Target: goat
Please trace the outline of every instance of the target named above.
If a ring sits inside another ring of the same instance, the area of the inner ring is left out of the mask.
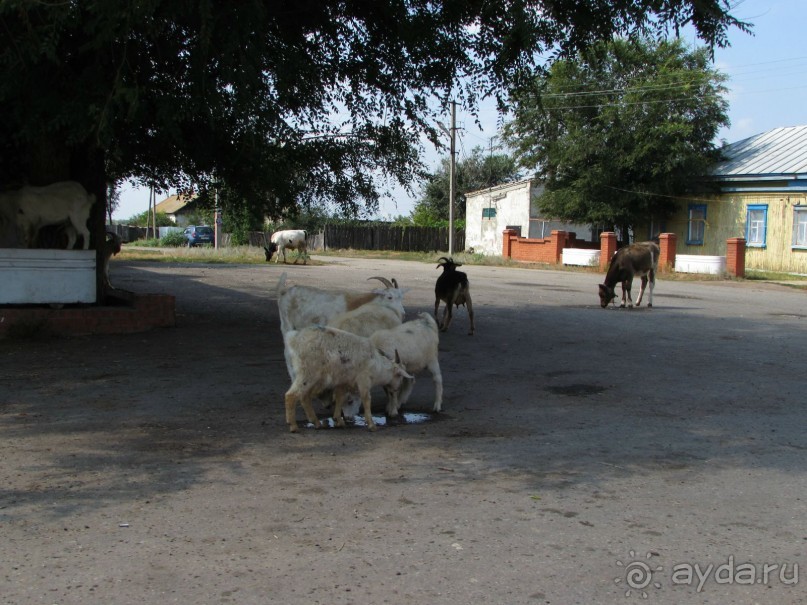
[[[441,301],[446,303],[442,319],[439,323],[441,332],[447,331],[452,319],[454,306],[466,305],[470,323],[469,335],[473,335],[475,330],[474,321],[474,316],[468,278],[464,272],[456,271],[456,267],[463,265],[448,257],[441,257],[438,261],[437,268],[443,268],[443,272],[437,280],[435,287],[435,296],[434,315],[437,320],[439,306]]]
[[[328,325],[364,337],[369,337],[378,330],[392,328],[400,325],[403,319],[403,315],[398,308],[394,308],[379,304],[369,303],[336,316],[329,320]]]
[[[284,263],[286,265],[286,249],[297,250],[297,257],[294,262],[295,265],[301,256],[303,256],[304,264],[307,264],[307,232],[304,230],[281,230],[272,234],[269,246],[264,246],[265,254],[267,262],[271,260],[272,255],[276,253],[275,262],[277,263],[282,252]]]
[[[331,319],[341,314],[371,303],[387,307],[394,310],[402,319],[404,315],[403,296],[407,289],[400,289],[395,279],[389,280],[379,276],[367,278],[381,281],[386,288],[365,293],[341,292],[332,292],[313,287],[297,285],[286,287],[286,273],[284,272],[279,279],[276,292],[282,333],[314,325],[327,325]]]
[[[434,412],[440,412],[442,404],[443,382],[438,357],[439,336],[437,323],[430,314],[424,312],[419,314],[417,319],[406,322],[394,328],[378,330],[370,336],[370,340],[382,354],[388,357],[397,354],[406,371],[413,376],[426,368],[430,371],[435,387]],[[389,388],[385,388],[388,398],[386,411],[388,416],[396,417],[401,406],[407,402],[414,385],[414,379],[404,378],[399,392]]]
[[[342,412],[343,402],[350,392],[358,392],[361,398],[366,426],[372,431],[377,429],[371,414],[371,389],[376,386],[386,386],[397,391],[403,379],[412,378],[404,369],[397,357],[394,361],[381,354],[369,339],[330,327],[314,326],[297,331],[293,330],[284,335],[286,357],[293,370],[293,381],[284,398],[286,419],[292,433],[298,431],[295,412],[297,402],[301,405],[308,420],[318,429],[321,425],[314,412],[311,403],[312,398],[324,391],[333,390],[336,401],[333,414],[337,426],[344,427]]]
[[[122,240],[121,236],[113,232],[107,231],[104,243],[103,254],[103,258],[104,286],[110,289],[114,289],[109,280],[109,267],[110,259],[113,255],[117,255],[122,250]]]
[[[90,233],[87,224],[91,208],[95,201],[95,196],[88,193],[81,184],[71,181],[64,181],[41,187],[26,186],[14,191],[0,192],[0,207],[4,206],[6,217],[11,213],[15,216],[16,225],[27,248],[33,246],[38,232],[44,226],[69,222],[72,229],[65,229],[68,236],[67,249],[73,249],[79,236],[83,237],[83,249],[89,249]]]
[[[610,302],[616,298],[615,288],[617,283],[622,283],[622,303],[619,307],[625,307],[627,302],[629,308],[633,308],[633,302],[631,298],[631,287],[634,276],[641,276],[641,289],[635,306],[640,306],[648,281],[650,285],[648,307],[652,307],[655,279],[660,251],[659,245],[651,241],[636,243],[620,248],[612,258],[603,284],[599,284],[599,295],[601,307],[606,308]]]

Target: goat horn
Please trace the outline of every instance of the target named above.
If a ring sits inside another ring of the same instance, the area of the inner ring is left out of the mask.
[[[394,288],[399,289],[399,286],[397,281],[395,278],[391,278],[393,279],[391,280],[394,287]]]
[[[367,279],[370,280],[375,279],[380,281],[388,288],[392,288],[394,287],[392,283],[387,279],[383,277],[378,276],[374,276]]]

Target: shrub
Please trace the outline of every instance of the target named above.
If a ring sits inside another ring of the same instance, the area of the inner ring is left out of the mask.
[[[176,247],[183,246],[187,243],[183,232],[176,232],[171,232],[166,235],[159,240],[159,246],[164,247]]]

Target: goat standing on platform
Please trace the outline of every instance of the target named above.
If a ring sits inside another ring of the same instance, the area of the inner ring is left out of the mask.
[[[631,298],[631,287],[634,276],[641,276],[641,289],[635,306],[640,306],[648,281],[650,285],[648,307],[652,307],[655,279],[660,253],[660,248],[656,243],[650,241],[631,244],[619,249],[612,258],[604,283],[599,285],[599,294],[601,307],[606,308],[610,302],[616,298],[615,287],[620,282],[622,286],[622,302],[621,307],[633,307],[633,302]]]

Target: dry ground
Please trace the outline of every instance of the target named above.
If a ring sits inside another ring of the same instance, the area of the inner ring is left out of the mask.
[[[440,345],[445,387],[444,413],[423,423],[383,426],[375,433],[355,427],[288,434],[281,397],[288,386],[273,287],[283,269],[295,283],[367,289],[369,275],[396,277],[406,288],[409,314],[431,309],[435,267],[415,262],[327,258],[321,266],[164,265],[137,261],[113,261],[112,283],[131,291],[171,293],[177,297],[177,327],[123,336],[0,341],[0,604],[120,604],[165,603],[310,604],[524,604],[655,603],[803,603],[807,598],[807,578],[793,576],[807,560],[807,485],[805,292],[779,286],[740,282],[659,281],[653,310],[599,309],[596,274],[466,266],[477,307],[477,335],[466,336],[467,317],[462,308]],[[418,382],[409,411],[429,412],[433,387],[427,372]]]

